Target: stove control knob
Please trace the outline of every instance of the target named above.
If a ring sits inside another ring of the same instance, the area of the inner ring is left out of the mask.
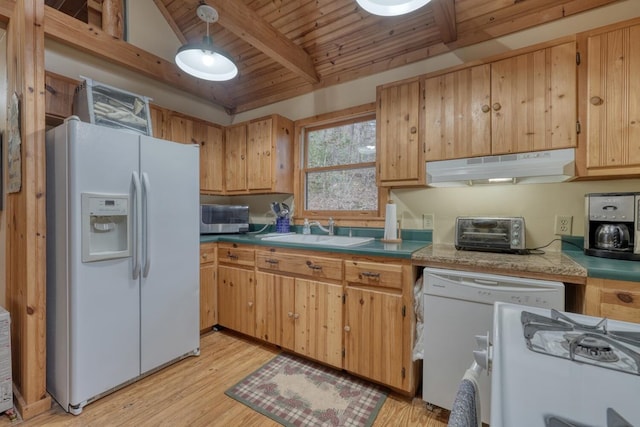
[[[519,239],[517,238],[513,238],[511,242],[512,246],[518,246],[520,243]]]

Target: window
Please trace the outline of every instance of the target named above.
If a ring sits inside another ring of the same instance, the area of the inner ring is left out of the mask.
[[[304,128],[301,173],[303,186],[304,217],[323,216],[346,217],[352,216],[367,217],[379,217],[380,192],[376,184],[376,121],[374,112],[360,117],[326,122],[320,125],[310,124]]]

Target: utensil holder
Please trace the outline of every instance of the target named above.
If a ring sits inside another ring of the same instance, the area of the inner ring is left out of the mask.
[[[290,232],[290,223],[289,218],[282,218],[282,217],[276,219],[276,232],[279,233],[286,233]]]

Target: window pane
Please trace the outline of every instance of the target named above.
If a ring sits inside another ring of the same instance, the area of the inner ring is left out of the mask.
[[[307,210],[315,210],[374,211],[378,209],[378,190],[376,186],[375,167],[369,167],[346,170],[307,173]]]
[[[307,168],[375,162],[376,119],[323,129],[309,131],[308,135]]]

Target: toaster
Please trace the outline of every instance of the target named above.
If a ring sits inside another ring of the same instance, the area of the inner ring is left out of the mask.
[[[200,234],[222,234],[243,233],[249,231],[249,207],[241,205],[200,204]]]

